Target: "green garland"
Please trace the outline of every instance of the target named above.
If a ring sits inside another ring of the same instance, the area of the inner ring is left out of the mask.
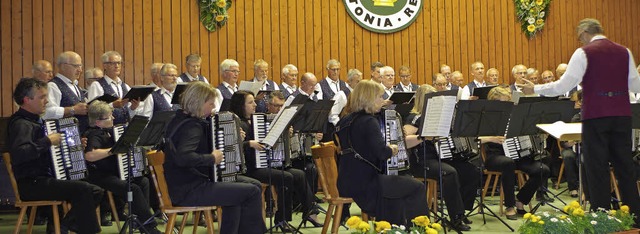
[[[200,8],[200,20],[204,26],[208,31],[213,32],[225,25],[228,20],[228,10],[231,6],[231,0],[197,0]]]
[[[552,0],[514,0],[514,4],[516,9],[516,18],[520,21],[522,30],[529,39],[530,39],[543,29],[547,17],[549,13],[549,7]]]

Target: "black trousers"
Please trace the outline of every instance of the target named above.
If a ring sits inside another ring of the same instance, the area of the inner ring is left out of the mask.
[[[376,219],[380,220],[384,220],[394,224],[402,224],[406,225],[411,224],[411,219],[412,219],[418,216],[429,216],[429,211],[426,199],[426,188],[424,184],[408,176],[400,176],[380,175],[380,183],[382,191],[383,204],[382,211],[376,214]]]
[[[448,161],[450,162],[442,162],[442,176],[443,183],[442,194],[450,217],[454,218],[455,216],[464,214],[465,210],[471,210],[474,204],[477,188],[480,183],[480,172],[478,167],[468,162]],[[427,159],[425,164],[426,166],[426,177],[432,179],[439,180],[439,164],[437,159]],[[424,176],[425,170],[419,170],[417,169],[412,169],[412,175],[417,178],[423,178]]]
[[[303,170],[305,173],[305,177],[310,188],[313,194],[316,194],[318,190],[318,173],[317,168],[312,158],[307,156],[301,156],[297,158],[292,160],[292,167],[296,169]]]
[[[518,169],[528,174],[529,178],[517,195],[517,200],[525,204],[528,204],[535,193],[542,184],[542,182],[547,182],[550,172],[549,167],[538,161],[533,160],[533,158],[525,158],[515,161],[511,158],[501,155],[486,155],[485,168],[491,171],[497,171],[502,173],[502,188],[504,192],[504,199],[505,206],[510,207],[515,206],[515,201],[516,197],[514,189],[516,179],[515,170]]]
[[[131,188],[133,196],[132,209],[133,214],[137,215],[139,221],[143,223],[152,217],[148,200],[149,200],[149,182],[147,178],[143,176],[143,177],[132,178]],[[126,203],[128,189],[126,180],[121,180],[118,176],[102,174],[103,173],[95,173],[90,175],[87,181],[113,193],[117,197],[125,201]],[[155,226],[155,220],[150,220],[152,225]]]
[[[636,185],[636,173],[631,153],[631,117],[605,117],[596,119],[583,120],[582,125],[582,130],[583,150],[584,156],[583,160],[586,171],[586,175],[591,206],[592,211],[598,208],[610,209],[610,201],[611,197],[609,188],[610,184],[609,167],[609,162],[613,166],[616,178],[617,178],[623,203],[629,206],[632,213],[636,215],[636,223],[638,223],[638,215],[640,215],[640,200]]]
[[[250,183],[226,182],[205,182],[196,187],[187,194],[184,199],[179,205],[184,206],[222,206],[222,225],[219,233],[243,233],[254,234],[263,233],[267,230],[262,217],[261,194],[261,189]]]
[[[100,229],[96,215],[95,209],[99,204],[102,198],[104,190],[99,187],[84,181],[62,180],[58,180],[54,178],[41,177],[34,179],[22,179],[18,180],[18,188],[22,199],[26,201],[39,200],[51,200],[68,201],[72,204],[72,208],[66,215],[61,223],[72,228],[71,229],[79,233],[99,233]],[[78,230],[74,230],[74,226]]]
[[[274,217],[275,221],[292,221],[292,207],[293,195],[296,195],[297,199],[301,202],[303,210],[305,214],[311,210],[314,198],[305,178],[305,173],[302,171],[297,169],[291,168],[284,170],[261,168],[263,169],[256,169],[248,173],[248,176],[256,179],[264,183],[270,183],[277,187],[276,191],[278,195],[278,209]]]

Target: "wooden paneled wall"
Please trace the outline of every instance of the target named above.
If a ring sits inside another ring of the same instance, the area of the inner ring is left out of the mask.
[[[379,34],[366,31],[355,23],[347,14],[342,0],[235,0],[229,12],[230,19],[225,27],[214,33],[207,32],[198,20],[199,12],[196,0],[2,0],[0,4],[0,63],[2,116],[9,116],[14,110],[10,93],[20,77],[31,76],[31,64],[38,59],[54,60],[56,55],[67,50],[75,51],[82,55],[85,68],[101,66],[99,56],[108,49],[121,52],[125,63],[123,78],[129,85],[150,83],[149,67],[152,62],[170,62],[184,68],[184,57],[191,53],[203,54],[203,73],[214,85],[219,83],[218,64],[225,58],[235,58],[241,65],[241,78],[249,79],[253,76],[252,63],[260,57],[271,64],[270,76],[280,81],[280,68],[289,63],[295,64],[302,72],[313,72],[319,77],[326,76],[325,64],[332,57],[342,62],[341,76],[345,78],[349,68],[359,68],[366,78],[370,76],[370,64],[376,60],[392,66],[409,65],[418,83],[431,83],[431,74],[438,70],[440,64],[446,63],[468,76],[470,63],[479,60],[487,67],[498,67],[503,82],[508,82],[510,67],[519,63],[542,70],[555,68],[558,63],[567,62],[578,44],[574,27],[581,18],[592,17],[601,19],[607,36],[631,49],[637,59],[640,54],[640,0],[553,0],[544,31],[534,39],[527,40],[515,18],[513,0],[486,1],[480,0],[425,0],[423,9],[416,22],[403,31],[392,34]]]

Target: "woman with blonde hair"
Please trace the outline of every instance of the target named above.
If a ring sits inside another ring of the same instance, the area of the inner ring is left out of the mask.
[[[179,206],[223,206],[221,233],[264,233],[266,229],[261,213],[261,192],[259,188],[251,184],[246,183],[220,182],[213,181],[208,177],[211,167],[221,162],[223,155],[221,151],[212,147],[211,122],[207,120],[211,115],[215,106],[216,94],[214,88],[203,82],[192,82],[187,84],[186,89],[180,97],[182,109],[176,111],[175,117],[171,120],[165,133],[165,145],[164,150],[166,157],[164,165],[166,180],[173,204]]]
[[[460,231],[468,231],[472,228],[467,225],[472,223],[464,214],[466,210],[472,210],[475,199],[476,187],[479,183],[480,177],[476,176],[480,173],[478,168],[467,160],[459,160],[441,161],[439,164],[435,141],[431,139],[426,139],[417,135],[419,127],[423,120],[423,109],[425,101],[425,94],[435,92],[435,88],[429,85],[421,85],[416,92],[414,107],[406,118],[404,123],[405,139],[406,145],[409,151],[410,167],[409,171],[414,178],[428,178],[438,180],[440,174],[444,175],[442,178],[443,186],[442,191],[453,229]]]
[[[339,159],[339,170],[337,183],[340,194],[353,199],[363,211],[376,217],[380,220],[385,220],[397,224],[410,224],[413,217],[424,215],[428,215],[428,209],[425,198],[426,190],[423,184],[411,178],[406,177],[385,175],[383,171],[386,166],[387,159],[398,152],[397,145],[387,145],[381,131],[381,124],[375,114],[380,111],[384,102],[383,96],[384,90],[380,84],[369,80],[362,80],[354,89],[349,98],[349,113],[338,122],[336,129],[336,142],[341,148]]]

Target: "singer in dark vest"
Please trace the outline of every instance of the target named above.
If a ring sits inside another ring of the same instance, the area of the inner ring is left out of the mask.
[[[58,72],[54,78],[48,84],[48,101],[43,119],[58,119],[68,117],[76,117],[79,121],[79,129],[82,133],[88,126],[87,111],[86,101],[87,97],[78,86],[78,79],[82,72],[82,59],[77,53],[70,51],[66,51],[57,56],[56,65]]]
[[[200,73],[201,69],[202,59],[200,55],[196,54],[189,54],[185,59],[185,64],[187,68],[187,71],[181,74],[179,78],[180,78],[179,82],[184,82],[201,81],[206,83],[209,84],[209,81]]]
[[[591,207],[592,211],[600,208],[611,209],[609,189],[601,189],[610,187],[609,162],[613,166],[616,177],[618,181],[623,203],[629,206],[631,211],[636,216],[636,227],[640,220],[640,199],[636,185],[637,178],[631,153],[631,111],[629,97],[629,91],[640,92],[640,80],[631,51],[623,46],[612,41],[603,35],[604,31],[599,21],[595,19],[587,18],[580,21],[576,31],[578,39],[584,46],[576,50],[570,60],[565,74],[557,81],[541,85],[535,85],[529,81],[524,87],[525,94],[536,93],[547,96],[554,96],[561,95],[575,87],[582,81],[583,98],[582,107],[582,138],[585,168]]]
[[[261,59],[259,59],[254,62],[254,78],[250,81],[255,82],[262,83],[261,91],[271,91],[280,90],[279,85],[272,80],[268,79],[269,67],[268,63]],[[267,111],[266,100],[266,96],[263,92],[262,94],[256,94],[256,101],[255,99],[257,105],[256,110],[257,113],[266,113]]]
[[[128,122],[130,117],[137,114],[141,114],[143,108],[138,108],[141,100],[133,100],[123,99],[130,88],[119,76],[120,76],[122,69],[122,57],[117,51],[106,51],[101,57],[104,70],[104,77],[92,83],[88,89],[88,99],[92,100],[103,95],[110,95],[119,98],[110,104],[110,106],[114,107],[113,114],[115,118],[114,120],[114,124],[123,124]]]
[[[14,174],[22,200],[26,201],[45,200],[70,201],[72,208],[61,221],[61,230],[69,230],[79,233],[96,233],[100,232],[95,210],[102,198],[104,191],[99,187],[80,180],[56,180],[53,168],[50,147],[54,145],[59,145],[62,139],[59,133],[45,135],[43,121],[40,116],[44,113],[48,95],[47,84],[34,78],[27,78],[20,81],[14,90],[13,99],[20,107],[18,111],[12,115],[9,121],[7,142]]]
[[[160,78],[159,89],[155,90],[144,102],[143,115],[145,116],[152,117],[154,112],[169,111],[175,111],[180,108],[178,104],[172,104],[171,101],[172,101],[177,84],[178,79],[177,75],[178,73],[177,66],[173,64],[167,63],[162,66],[159,72]]]

